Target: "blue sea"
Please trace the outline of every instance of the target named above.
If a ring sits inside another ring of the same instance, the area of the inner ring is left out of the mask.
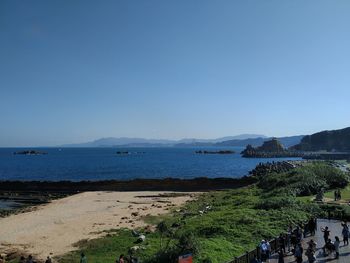
[[[299,158],[257,159],[252,159],[242,158],[240,153],[244,148],[238,147],[231,147],[217,148],[211,147],[201,148],[197,147],[193,148],[174,148],[171,147],[167,148],[49,148],[36,148],[35,150],[47,152],[47,155],[14,155],[14,152],[29,149],[13,148],[0,148],[0,180],[21,180],[26,181],[30,180],[53,181],[68,180],[75,181],[90,180],[94,181],[110,179],[123,180],[138,178],[165,178],[169,177],[178,178],[185,178],[206,177],[210,178],[223,177],[238,178],[248,174],[258,163],[265,162],[287,160],[296,160]],[[209,150],[213,151],[222,150],[234,150],[236,154],[196,154],[195,150]],[[117,151],[128,151],[132,154],[116,154]]]

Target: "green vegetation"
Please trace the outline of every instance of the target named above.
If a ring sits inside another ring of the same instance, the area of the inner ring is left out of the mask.
[[[158,225],[155,232],[146,234],[146,241],[136,244],[137,238],[132,235],[131,230],[123,229],[110,232],[106,237],[78,244],[81,250],[85,252],[90,262],[103,263],[114,262],[119,254],[128,254],[132,246],[137,246],[137,251],[133,253],[147,263],[164,262],[175,262],[178,255],[182,253],[191,252],[195,253],[195,262],[206,262],[219,263],[227,261],[255,247],[261,239],[275,237],[281,232],[285,231],[290,224],[297,224],[313,215],[320,215],[324,213],[320,206],[311,202],[309,196],[316,194],[320,189],[329,190],[335,188],[346,187],[348,180],[348,176],[339,170],[325,163],[317,162],[307,164],[302,167],[287,172],[270,174],[260,178],[257,184],[248,187],[232,190],[209,192],[202,195],[196,200],[187,203],[181,210],[173,211],[171,215],[163,217],[159,220],[155,217],[148,217],[145,221]],[[79,251],[69,254],[59,259],[60,263],[79,262]],[[143,234],[145,229],[139,229]]]
[[[338,130],[324,131],[303,137],[301,141],[298,145],[293,146],[292,148],[299,151],[323,151],[321,150],[332,151],[334,150],[339,151],[350,151],[350,127]]]
[[[341,192],[342,198],[340,201],[350,200],[350,186],[345,187]],[[331,199],[332,201],[334,198],[334,191],[330,191],[326,192],[324,196],[327,198]]]

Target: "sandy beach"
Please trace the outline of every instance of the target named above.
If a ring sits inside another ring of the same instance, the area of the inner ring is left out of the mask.
[[[27,212],[13,215],[0,219],[0,249],[1,253],[16,250],[34,254],[39,259],[44,259],[47,255],[58,256],[78,248],[73,245],[81,240],[97,238],[106,234],[101,231],[125,227],[134,228],[147,225],[142,219],[143,216],[164,214],[170,211],[169,209],[183,204],[187,201],[195,198],[196,194],[192,193],[185,193],[177,196],[168,195],[172,192],[150,192],[146,191],[130,192],[103,192],[85,192],[57,200],[55,200],[48,204],[38,206]]]

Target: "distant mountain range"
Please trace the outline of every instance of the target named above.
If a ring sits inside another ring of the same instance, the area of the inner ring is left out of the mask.
[[[270,140],[274,137],[268,137],[263,135],[253,134],[242,134],[235,136],[230,136],[213,139],[198,139],[194,138],[177,140],[149,139],[141,138],[129,138],[125,137],[117,138],[112,137],[99,139],[94,141],[83,143],[63,145],[59,147],[195,147],[218,146],[222,147],[231,146],[246,147],[248,144],[254,147],[261,146],[266,141]],[[300,151],[350,151],[350,127],[343,129],[319,132],[311,135],[303,135],[284,137],[277,137],[278,141],[286,148],[289,148]]]
[[[71,144],[62,145],[59,147],[112,147],[117,146],[140,147],[167,147],[179,145],[194,145],[198,144],[211,145],[225,141],[234,140],[245,140],[249,138],[267,138],[266,136],[257,134],[243,134],[235,136],[230,136],[213,139],[197,139],[193,138],[177,140],[150,139],[140,138],[134,138],[122,137],[118,138],[112,137],[98,139],[90,142]]]

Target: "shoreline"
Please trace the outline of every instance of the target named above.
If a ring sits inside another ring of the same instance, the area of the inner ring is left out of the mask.
[[[204,191],[236,188],[248,185],[256,182],[256,179],[251,176],[247,175],[239,178],[230,178],[226,177],[214,178],[201,177],[190,179],[164,178],[165,179],[149,179],[117,180],[85,181],[11,181],[0,181],[0,192],[12,191],[17,192],[35,192],[74,193],[86,191],[186,191]]]
[[[80,249],[77,245],[79,241],[94,239],[107,235],[109,230],[127,228],[131,230],[143,227],[154,228],[144,221],[144,218],[151,215],[163,215],[168,213],[173,209],[177,208],[189,201],[195,199],[201,192],[190,192],[176,193],[169,191],[134,191],[130,192],[110,191],[97,191],[91,192],[87,191],[51,201],[50,203],[38,205],[32,207],[26,211],[8,216],[0,219],[0,252],[7,254],[15,253],[32,254],[39,260],[44,260],[48,255],[55,256],[59,256],[74,250]]]
[[[117,192],[159,191],[184,192],[203,192],[216,190],[233,189],[247,186],[254,183],[258,180],[252,176],[246,176],[239,178],[217,178],[213,179],[207,178],[181,179],[172,178],[158,179],[136,179],[128,181],[109,180],[97,181],[82,181],[78,182],[66,181],[49,182],[51,181],[0,181],[0,207],[8,202],[13,202],[14,206],[6,209],[0,209],[0,218],[23,213],[30,211],[34,207],[47,204],[59,199],[86,192],[96,192],[100,191]]]

